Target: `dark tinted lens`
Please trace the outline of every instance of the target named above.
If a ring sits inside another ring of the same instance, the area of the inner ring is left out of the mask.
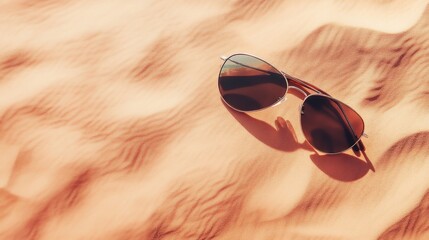
[[[223,65],[219,77],[219,89],[223,98],[229,105],[238,110],[245,111],[257,110],[271,106],[280,100],[285,94],[287,90],[287,82],[283,75],[269,64],[257,58],[248,55],[238,54],[239,55],[234,55],[227,59]]]
[[[301,114],[301,125],[305,136],[308,142],[320,151],[327,153],[336,153],[344,151],[354,145],[362,135],[364,130],[364,124],[362,119],[353,109],[337,100],[335,100],[325,96],[316,95],[312,95],[304,101]]]

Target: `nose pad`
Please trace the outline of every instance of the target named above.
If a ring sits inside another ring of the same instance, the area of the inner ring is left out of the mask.
[[[282,103],[286,100],[287,100],[287,97],[285,96],[283,97],[279,97],[278,100],[273,106],[276,106]]]
[[[300,104],[298,108],[298,111],[301,113],[299,114],[304,114],[303,104]]]

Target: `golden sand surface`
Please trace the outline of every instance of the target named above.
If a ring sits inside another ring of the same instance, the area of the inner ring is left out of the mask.
[[[97,240],[120,239],[355,239],[429,239],[429,1],[381,0],[270,1],[122,0],[69,1],[65,0],[2,0],[0,7],[0,239],[86,239]],[[237,52],[251,53],[268,61],[278,68],[318,86],[356,109],[363,117],[369,137],[365,140],[367,159],[350,151],[337,155],[319,155],[306,143],[300,128],[298,107],[302,100],[290,93],[286,102],[267,110],[249,114],[241,114],[228,109],[221,101],[217,85],[221,54],[227,56]]]

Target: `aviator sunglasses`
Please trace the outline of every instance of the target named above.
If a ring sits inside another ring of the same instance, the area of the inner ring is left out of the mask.
[[[310,145],[317,150],[324,153],[333,154],[340,153],[352,148],[355,152],[364,151],[365,148],[361,140],[362,136],[368,137],[364,132],[364,122],[361,116],[349,106],[334,98],[322,90],[309,83],[280,71],[265,61],[257,57],[247,54],[234,54],[228,57],[221,57],[224,62],[221,68],[218,79],[218,85],[221,96],[226,105],[235,110],[241,112],[248,112],[260,110],[274,106],[282,102],[289,89],[294,89],[303,94],[305,98],[299,109],[300,113],[300,121],[303,134]]]

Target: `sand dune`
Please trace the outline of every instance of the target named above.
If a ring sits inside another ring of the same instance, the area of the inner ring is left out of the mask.
[[[47,1],[0,1],[0,185],[0,239],[383,239],[429,239],[429,111],[429,1],[240,1],[116,1]],[[221,101],[217,86],[217,78],[221,62],[219,56],[237,52],[251,53],[265,59],[280,69],[315,84],[356,109],[364,117],[368,139],[364,139],[367,158],[355,156],[352,151],[333,156],[319,155],[305,141],[300,129],[298,107],[302,100],[291,93],[283,104],[260,112],[244,114],[231,111]]]

